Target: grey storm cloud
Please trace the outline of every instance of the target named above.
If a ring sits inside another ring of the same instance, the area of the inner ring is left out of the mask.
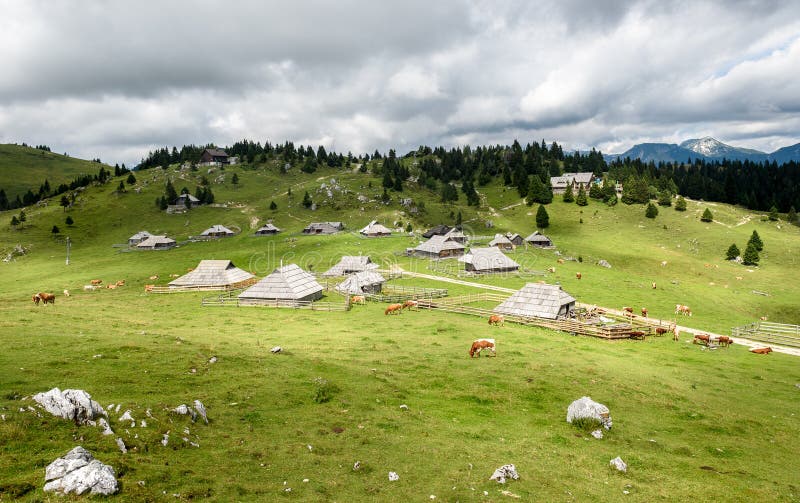
[[[0,0],[0,54],[5,64],[0,77],[0,142],[44,143],[72,154],[131,164],[158,146],[213,142],[222,145],[242,138],[314,144],[356,153],[429,145],[554,140],[574,148],[596,147],[616,153],[639,141],[675,141],[707,134],[745,146],[769,150],[800,141],[796,84],[800,62],[800,4],[794,1],[616,1],[610,0],[492,1],[474,0],[420,1],[176,1],[164,2],[84,1],[62,2]]]

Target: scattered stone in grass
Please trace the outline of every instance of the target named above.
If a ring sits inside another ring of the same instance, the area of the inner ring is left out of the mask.
[[[113,468],[100,462],[81,446],[77,446],[62,457],[57,459],[46,467],[44,492],[61,492],[65,494],[74,493],[78,495],[85,493],[107,495],[114,494],[119,489]]]
[[[282,352],[282,347],[280,346],[274,346],[270,351],[271,353],[276,354]]]
[[[102,434],[105,435],[113,435],[114,433],[110,427],[108,423],[104,418],[100,418],[98,422],[99,424],[103,429]]]
[[[119,422],[128,421],[134,422],[133,426],[131,427],[135,427],[135,421],[131,415],[131,411],[129,409],[125,411],[125,412],[118,420]]]
[[[184,434],[186,435],[190,435],[190,431],[188,427],[185,427],[183,431]]]
[[[111,411],[114,407],[115,405],[116,404],[112,403],[108,405],[106,409],[107,411]]]
[[[145,485],[145,481],[143,480],[139,480],[137,483],[139,486],[144,487]]]
[[[191,368],[190,370],[191,371],[189,372],[193,374],[197,372],[197,369],[195,368]]]
[[[305,478],[301,481],[304,483],[308,483],[309,481],[309,479],[307,478]]]
[[[360,461],[356,461],[353,466],[353,471],[357,471],[361,469],[361,465]]]
[[[313,446],[311,445],[307,445],[307,450],[308,448],[309,452],[313,451]]]
[[[602,439],[603,438],[603,434],[602,430],[598,429],[591,432],[591,434],[594,438],[598,439]]]
[[[400,407],[401,410],[409,410],[409,407],[405,404],[401,404]]]
[[[142,428],[146,428],[147,426],[147,424],[145,420],[141,420],[140,423],[140,427]]]
[[[0,414],[0,420],[1,418],[3,422],[4,420],[5,422],[6,416],[5,414]]]
[[[92,400],[90,395],[86,391],[73,389],[67,389],[62,392],[59,388],[54,388],[46,392],[34,395],[33,400],[40,405],[48,412],[55,416],[75,421],[76,424],[89,424],[94,418],[107,415],[100,404]]]
[[[169,432],[168,432],[164,434],[163,433],[163,437],[161,441],[161,444],[166,447],[168,445],[169,437]]]
[[[496,469],[492,475],[489,480],[496,480],[499,484],[505,484],[507,477],[516,481],[519,477],[514,464],[506,464]]]
[[[209,423],[205,406],[204,407],[203,403],[196,399],[193,403],[195,409],[199,415],[203,420],[205,424]]]
[[[92,356],[94,357],[92,358],[101,358],[104,356],[101,354],[96,354]]]
[[[800,383],[796,383],[795,386],[798,388],[800,388]]]
[[[610,465],[615,468],[615,469],[624,473],[627,473],[627,465],[619,456],[609,461]]]
[[[612,421],[609,410],[605,405],[595,402],[589,397],[582,397],[569,405],[567,413],[567,422],[581,426],[581,425],[588,426],[587,422],[597,421],[608,431],[612,426]]]
[[[213,356],[209,359],[209,363],[212,364],[216,363],[218,360],[219,359],[215,356]]]
[[[520,496],[511,492],[506,490],[501,490],[500,493],[505,496],[518,499],[520,498]]]
[[[602,259],[598,261],[597,264],[598,265],[605,268],[610,268],[612,267],[610,263],[603,259]]]
[[[429,498],[431,500],[435,500],[436,498],[436,496],[434,495],[430,495]]]
[[[117,404],[115,408],[115,413],[119,413],[121,406],[121,404]]]
[[[623,494],[627,495],[630,494],[630,491],[626,490],[623,490]]]
[[[399,475],[395,472],[391,471],[388,473],[388,477],[389,481],[395,481],[399,480]]]
[[[191,408],[184,404],[179,405],[179,406],[172,410],[175,413],[181,415],[187,415],[191,417],[194,422],[196,419],[196,412]]]
[[[121,437],[117,437],[116,442],[117,445],[120,450],[123,454],[127,453],[127,448],[122,438]]]
[[[147,417],[153,419],[152,412],[153,411],[149,408],[147,409],[146,409],[145,413]]]

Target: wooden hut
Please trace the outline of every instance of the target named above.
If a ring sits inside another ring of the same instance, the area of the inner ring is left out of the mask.
[[[322,297],[323,287],[316,281],[315,277],[295,264],[291,264],[276,269],[270,274],[243,292],[238,297],[241,304],[251,303],[256,304],[260,301],[283,301],[288,303],[302,301],[313,301]]]
[[[375,220],[373,220],[366,226],[359,231],[359,233],[367,237],[379,237],[390,236],[392,233],[392,231]]]
[[[500,249],[507,250],[513,250],[515,247],[513,243],[503,234],[496,234],[493,240],[490,241],[489,244],[490,247],[496,247]]]
[[[590,185],[594,179],[594,176],[592,172],[580,172],[578,173],[565,173],[561,176],[551,177],[550,182],[553,194],[557,195],[565,193],[568,186],[571,186],[576,195],[581,185],[588,192]]]
[[[190,194],[180,194],[173,204],[175,206],[188,207],[192,207],[197,206],[201,204],[200,200],[194,196]]]
[[[466,244],[467,238],[460,228],[454,227],[444,234],[445,238],[450,241],[454,241],[462,244]]]
[[[471,272],[486,273],[510,272],[519,270],[520,265],[507,256],[499,249],[495,247],[490,247],[486,248],[473,248],[466,254],[457,260],[465,264],[465,270]]]
[[[336,286],[336,290],[344,294],[358,295],[365,294],[372,294],[381,293],[382,285],[386,282],[385,278],[375,271],[361,271],[347,277],[343,282]]]
[[[524,245],[524,239],[520,234],[514,233],[509,233],[506,233],[506,236],[511,242],[515,247]]]
[[[442,258],[455,257],[463,255],[465,250],[464,245],[456,241],[450,240],[440,235],[434,235],[428,240],[422,243],[412,250],[413,254],[421,257],[432,258]]]
[[[341,231],[344,229],[344,225],[340,222],[315,222],[310,224],[302,230],[302,233],[307,234],[333,234]]]
[[[537,317],[551,319],[572,316],[576,300],[557,285],[534,283],[528,283],[523,288],[516,292],[494,309],[495,313],[525,317]]]
[[[190,272],[170,282],[168,287],[176,289],[184,289],[188,288],[200,290],[206,289],[211,290],[240,288],[253,282],[254,275],[237,267],[229,260],[201,260],[199,264]]]
[[[255,231],[255,235],[258,236],[272,235],[276,234],[282,231],[271,223],[267,223]]]
[[[371,261],[370,256],[342,256],[341,260],[327,271],[322,274],[323,277],[337,277],[359,272],[377,269],[379,266]]]
[[[435,235],[444,235],[448,233],[452,228],[452,227],[442,224],[440,224],[429,229],[429,230],[421,235],[427,239],[429,239]]]
[[[208,238],[213,238],[228,237],[236,235],[233,231],[222,225],[217,224],[205,230],[201,233],[201,237]]]
[[[146,239],[153,235],[146,231],[140,231],[129,238],[128,242],[129,246],[136,246]]]
[[[553,247],[553,242],[546,236],[541,234],[537,231],[536,231],[524,240],[532,246],[545,248]]]
[[[218,166],[230,163],[230,157],[224,150],[212,148],[204,149],[205,150],[201,153],[199,165]]]
[[[163,235],[152,235],[137,245],[137,249],[144,250],[164,250],[172,248],[176,246],[176,241]]]

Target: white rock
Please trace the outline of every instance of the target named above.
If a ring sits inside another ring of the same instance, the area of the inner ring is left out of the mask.
[[[598,439],[602,439],[603,438],[603,434],[602,430],[598,429],[591,432],[591,434],[594,438]]]
[[[489,480],[495,480],[499,483],[504,484],[507,478],[515,480],[519,478],[519,476],[517,472],[514,464],[506,464],[496,469],[492,475]]]
[[[619,471],[627,473],[627,465],[619,456],[609,461],[610,465],[617,469]]]
[[[172,411],[181,415],[187,415],[191,416],[192,421],[195,421],[197,415],[195,411],[191,408],[184,404],[181,404]]]
[[[309,479],[307,478],[305,478],[301,481],[304,483],[308,483],[309,481]]]
[[[145,420],[141,420],[140,423],[140,427],[142,428],[146,428],[147,426],[147,424]]]
[[[130,421],[135,423],[135,421],[131,415],[131,411],[130,410],[126,410],[123,415],[119,417],[118,421],[121,422],[126,421]]]
[[[104,418],[100,418],[98,422],[99,424],[103,429],[102,434],[105,435],[113,435],[114,433],[110,427],[108,423]]]
[[[107,495],[117,493],[118,487],[113,468],[94,459],[91,454],[80,446],[73,449],[64,456],[56,460],[46,467],[44,491],[57,491],[66,494],[74,493],[78,495],[85,493]]]
[[[356,461],[353,466],[353,470],[356,471],[357,471],[361,468],[361,464],[360,461]]]
[[[589,397],[583,397],[569,404],[567,415],[567,422],[572,423],[574,419],[587,418],[594,419],[602,423],[602,424],[607,431],[612,427],[612,422],[609,409],[605,405],[595,402]]]
[[[116,442],[118,446],[118,447],[123,454],[127,453],[127,449],[123,440],[119,437],[117,437]]]
[[[119,413],[121,406],[121,404],[117,404],[115,408],[115,413]]]
[[[395,481],[399,480],[399,476],[396,472],[390,471],[388,474],[389,481]]]
[[[145,413],[147,417],[152,419],[153,418],[152,414],[152,410],[149,408],[148,408]]]
[[[269,351],[272,353],[276,354],[282,352],[282,350],[281,346],[275,346]]]
[[[198,400],[194,400],[193,404],[196,411],[206,424],[208,424],[207,414],[206,409],[202,402]]]
[[[86,391],[80,390],[69,389],[62,391],[57,388],[54,388],[49,391],[43,393],[39,393],[33,396],[33,400],[44,408],[45,410],[53,415],[74,421],[79,424],[86,424],[94,418],[107,415],[100,404],[92,400],[90,395]]]
[[[400,409],[405,410],[409,410],[409,407],[405,404],[401,404],[400,407]]]
[[[114,403],[107,405],[107,410],[109,411],[114,408],[115,404]]]
[[[166,447],[168,444],[169,438],[169,434],[167,433],[165,433],[161,441],[161,444]]]
[[[209,363],[212,364],[216,363],[218,360],[219,359],[215,356],[213,356],[209,359]]]

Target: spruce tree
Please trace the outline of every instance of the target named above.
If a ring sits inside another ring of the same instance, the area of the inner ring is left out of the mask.
[[[60,228],[59,230],[58,226],[54,225],[51,230],[51,233],[55,235],[60,233]]]
[[[658,205],[668,207],[672,204],[670,191],[666,190],[659,192],[657,200]]]
[[[16,227],[20,223],[17,217],[18,216],[12,216],[12,218],[10,224],[12,227]]]
[[[238,174],[234,173],[231,180],[234,187],[234,189],[238,188],[239,180]]]
[[[564,203],[571,203],[575,201],[571,183],[570,185],[569,183],[562,197]]]
[[[743,256],[743,265],[757,265],[759,261],[759,256],[757,248],[754,243],[750,242],[747,246],[747,248]]]
[[[124,192],[125,190],[125,186],[123,181],[121,179],[117,189],[118,192]]]
[[[768,216],[769,220],[772,221],[778,221],[779,217],[777,208],[773,205],[770,210]]]
[[[590,189],[588,194],[590,198],[600,200],[604,198],[603,190],[601,186],[595,183],[591,183]]]
[[[748,242],[748,245],[753,244],[755,248],[759,252],[763,250],[763,243],[759,235],[756,230],[754,230]]]
[[[543,203],[543,193],[545,189],[544,185],[538,175],[531,176],[531,181],[528,189],[528,193],[526,199],[527,206],[531,206],[535,203]]]
[[[132,185],[136,183],[136,178],[133,173],[130,173],[128,176],[126,181],[128,185]]]
[[[74,221],[71,216],[67,216],[66,221],[65,219],[65,224],[69,226],[72,226],[74,223]]]
[[[544,205],[542,203],[537,210],[536,219],[536,223],[538,228],[543,229],[549,227],[549,216]]]
[[[272,200],[269,206],[269,209],[275,211],[273,210],[277,210],[278,207],[277,204],[273,201]]]
[[[587,195],[582,184],[581,184],[579,188],[578,194],[575,201],[578,206],[587,206],[588,204]]]
[[[787,215],[787,220],[790,224],[797,225],[798,221],[797,217],[797,213],[794,206],[791,206]]]
[[[70,203],[69,199],[66,195],[62,195],[61,199],[60,200],[60,205],[64,208],[64,212],[66,212],[67,207],[69,207]]]
[[[740,256],[740,251],[735,243],[731,244],[726,253],[726,260],[733,260]]]
[[[306,191],[303,198],[302,203],[302,205],[306,208],[310,208],[312,205],[312,201],[308,191]]]
[[[651,202],[647,204],[645,215],[648,218],[654,219],[658,214],[658,208]]]
[[[675,206],[675,210],[678,211],[686,211],[687,207],[687,205],[686,200],[682,197],[684,196],[679,196],[676,201]]]
[[[706,222],[712,222],[713,220],[713,216],[709,208],[706,208],[701,217],[701,221]]]

